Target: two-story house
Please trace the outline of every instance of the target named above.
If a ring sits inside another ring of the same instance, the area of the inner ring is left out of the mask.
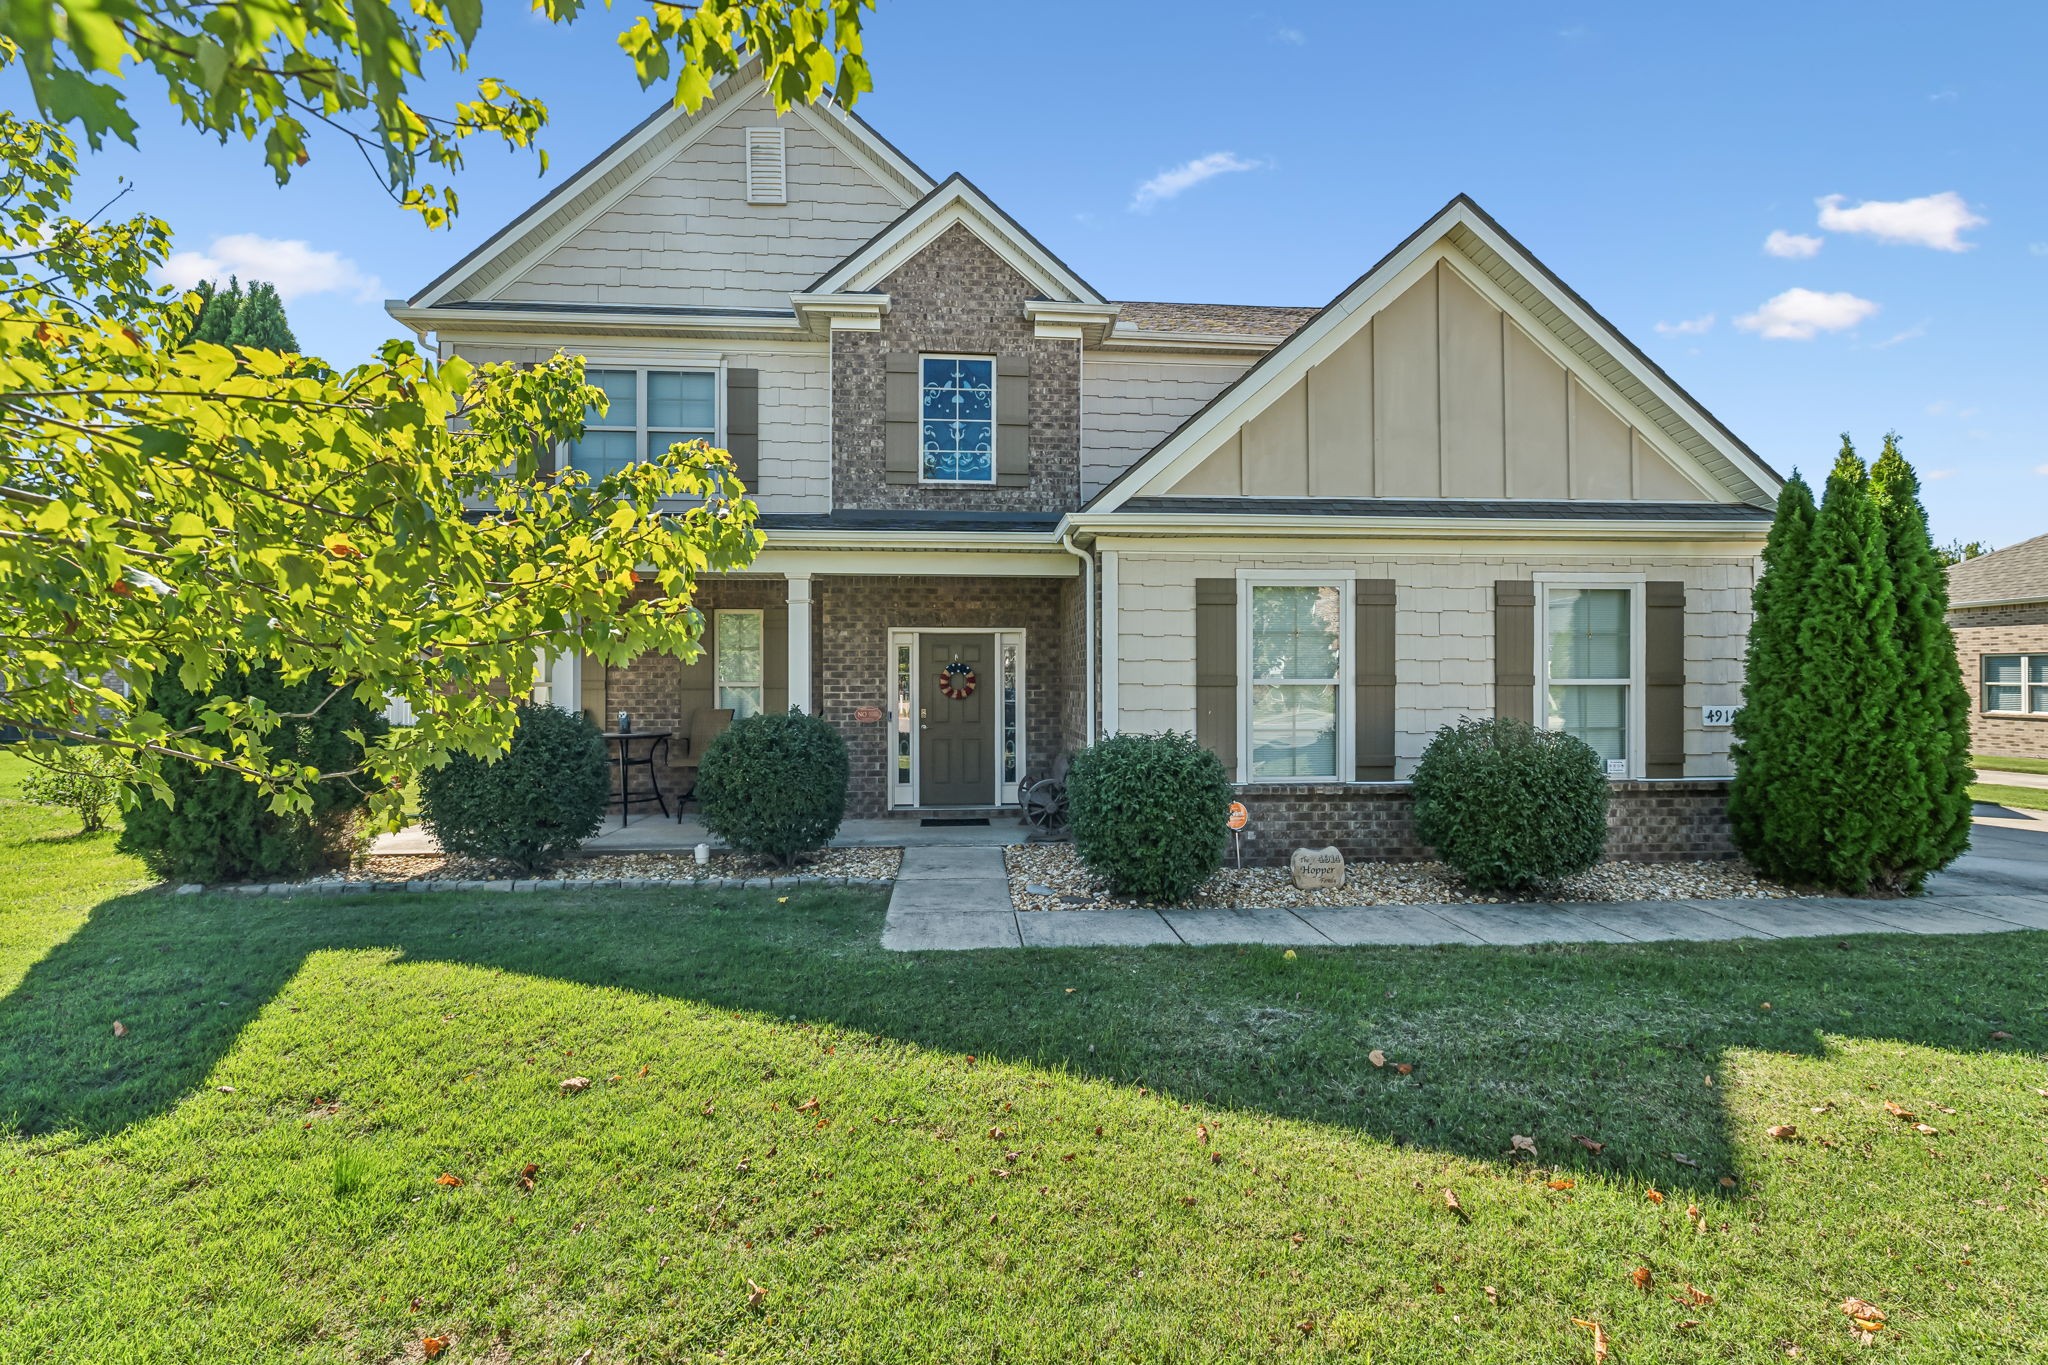
[[[1399,851],[1404,778],[1437,728],[1464,715],[1512,714],[1581,736],[1606,758],[1617,789],[1617,852],[1673,857],[1719,848],[1729,733],[1716,710],[1738,704],[1750,591],[1780,477],[1469,199],[1457,197],[1320,309],[1114,300],[1079,275],[961,175],[936,182],[860,119],[829,105],[777,113],[748,70],[697,112],[660,111],[391,313],[446,355],[517,361],[576,351],[611,396],[610,412],[556,458],[595,473],[697,435],[732,451],[760,507],[767,548],[748,572],[705,582],[702,658],[645,657],[621,670],[559,660],[549,689],[558,702],[685,733],[698,708],[815,710],[845,734],[853,769],[849,815],[949,812],[997,807],[1093,737],[1116,731],[1190,730],[1222,756],[1253,810],[1256,848],[1272,857],[1298,838],[1362,853]]]

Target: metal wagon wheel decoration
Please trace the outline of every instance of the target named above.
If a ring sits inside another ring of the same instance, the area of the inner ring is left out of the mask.
[[[953,700],[965,700],[974,693],[978,681],[972,665],[964,662],[956,661],[946,665],[940,674],[938,681],[939,690],[946,697]]]

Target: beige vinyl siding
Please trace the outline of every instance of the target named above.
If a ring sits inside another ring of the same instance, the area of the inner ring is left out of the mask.
[[[1169,490],[1182,496],[1335,497],[1708,501],[1710,496],[1668,460],[1648,434],[1623,417],[1625,399],[1603,385],[1597,392],[1567,370],[1547,340],[1493,303],[1448,261],[1440,261],[1239,427],[1217,432],[1213,451]]]
[[[903,212],[900,190],[879,181],[801,117],[784,117],[787,204],[748,204],[746,128],[778,122],[764,94],[756,92],[745,104],[694,139],[547,254],[496,285],[485,297],[498,301],[767,308],[788,309],[790,292],[802,290]]]
[[[1248,362],[1210,359],[1198,360],[1169,355],[1105,358],[1085,352],[1082,367],[1082,497],[1084,502],[1169,435],[1189,417],[1244,373]]]
[[[1746,554],[1630,554],[1625,549],[1518,553],[1499,556],[1451,554],[1420,543],[1398,550],[1318,555],[1203,550],[1196,546],[1168,551],[1133,542],[1119,548],[1117,661],[1119,728],[1126,731],[1193,730],[1195,722],[1195,581],[1233,575],[1240,569],[1273,571],[1349,568],[1361,579],[1392,579],[1395,584],[1395,745],[1397,777],[1407,778],[1436,729],[1468,715],[1492,715],[1494,668],[1493,586],[1498,579],[1525,580],[1544,573],[1606,573],[1686,583],[1685,776],[1728,776],[1728,730],[1700,728],[1699,707],[1738,703],[1755,561]]]

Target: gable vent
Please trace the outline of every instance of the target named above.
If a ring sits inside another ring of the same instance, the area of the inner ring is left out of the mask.
[[[754,127],[746,130],[747,203],[759,205],[780,205],[788,202],[787,195],[784,128],[778,127]]]

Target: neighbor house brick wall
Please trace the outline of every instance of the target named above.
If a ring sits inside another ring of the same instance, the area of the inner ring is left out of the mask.
[[[1250,814],[1244,845],[1245,863],[1250,866],[1281,866],[1295,848],[1337,846],[1349,860],[1419,861],[1434,857],[1414,832],[1411,789],[1405,782],[1361,785],[1321,784],[1254,785],[1237,789]],[[1727,818],[1725,780],[1616,781],[1611,785],[1606,856],[1616,860],[1655,862],[1737,858]]]
[[[1955,635],[1962,674],[1971,699],[1971,743],[1974,752],[2008,756],[2048,758],[2048,718],[1985,715],[1980,661],[1984,655],[2009,654],[2048,655],[2048,602],[2006,606],[1952,610],[1948,618]]]
[[[1079,506],[1079,341],[1037,338],[1022,308],[1038,291],[966,227],[957,223],[876,287],[891,300],[878,332],[832,332],[833,505],[835,509],[899,509],[1063,511]],[[1021,487],[889,484],[884,477],[885,356],[891,352],[1027,356],[1030,361],[1030,479]]]

